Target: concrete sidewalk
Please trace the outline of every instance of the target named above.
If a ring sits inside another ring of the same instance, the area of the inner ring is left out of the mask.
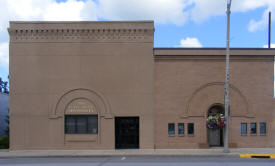
[[[275,148],[240,148],[230,149],[231,153],[223,153],[223,148],[217,149],[147,149],[125,150],[18,150],[14,151],[4,150],[0,150],[0,158],[21,157],[71,157],[104,156],[205,156],[205,157],[209,156],[240,157],[240,154],[275,154]]]

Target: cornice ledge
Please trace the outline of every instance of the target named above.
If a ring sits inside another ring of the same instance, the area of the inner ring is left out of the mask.
[[[223,61],[225,60],[225,55],[154,55],[154,59],[157,60],[212,60],[210,61],[214,60]],[[257,55],[253,56],[249,55],[231,55],[231,60],[234,61],[273,61],[273,57],[269,55],[260,55],[262,56]]]
[[[60,28],[55,29],[47,28],[39,28],[41,29],[33,28],[26,29],[18,28],[9,28],[8,30],[10,37],[10,42],[153,42],[154,29],[144,29],[126,28],[128,29],[123,28],[119,29],[115,28],[114,29],[104,28],[97,29],[75,28],[64,28],[60,29]]]

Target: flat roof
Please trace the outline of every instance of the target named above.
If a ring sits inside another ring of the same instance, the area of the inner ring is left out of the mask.
[[[199,56],[207,55],[216,56],[226,55],[226,48],[155,48],[153,49],[155,57],[156,56],[190,56],[190,55],[194,56],[198,55]],[[248,56],[262,56],[264,55],[275,56],[275,48],[230,48],[230,55],[241,56],[247,55]]]
[[[154,29],[154,22],[152,21],[10,21],[10,29],[20,29],[24,30],[33,29]]]

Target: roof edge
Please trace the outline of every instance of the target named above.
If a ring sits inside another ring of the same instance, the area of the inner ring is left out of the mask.
[[[154,56],[222,56],[226,55],[226,49],[224,48],[154,48],[153,53],[154,51]],[[230,55],[235,56],[275,56],[275,48],[230,48]]]
[[[120,20],[122,21],[9,21],[10,24],[54,24],[67,23],[74,24],[93,23],[98,24],[109,23],[154,23],[154,21],[152,20],[142,20],[138,21],[124,20],[126,21]]]
[[[172,48],[174,47],[155,47],[152,49],[157,50],[226,50],[226,48],[220,47],[205,47],[201,48],[191,47],[180,48],[178,47]],[[251,47],[245,48],[246,47],[242,48],[234,47],[229,49],[232,50],[275,50],[275,48],[255,48]]]

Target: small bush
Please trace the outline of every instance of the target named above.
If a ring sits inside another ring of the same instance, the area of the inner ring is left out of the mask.
[[[0,137],[0,149],[9,149],[9,137],[7,136],[3,136],[5,137]]]

